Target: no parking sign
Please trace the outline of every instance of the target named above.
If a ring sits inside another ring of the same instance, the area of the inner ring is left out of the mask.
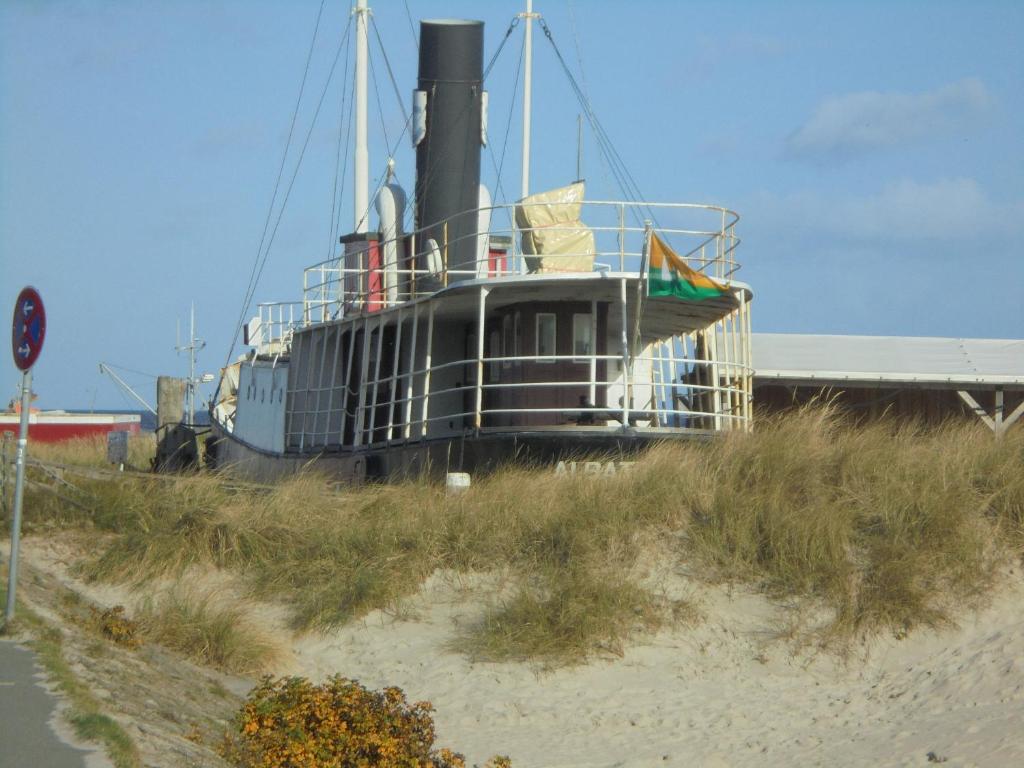
[[[30,286],[21,291],[16,301],[12,323],[12,351],[16,367],[23,372],[29,370],[39,357],[45,337],[46,325],[45,311],[42,300],[37,290]]]
[[[4,616],[5,627],[14,617],[18,558],[21,525],[26,455],[30,416],[32,367],[38,358],[45,338],[46,326],[45,310],[39,292],[31,287],[25,287],[19,294],[15,304],[12,323],[12,351],[15,365],[22,373],[20,425],[16,456],[16,477],[13,516],[11,526],[11,550],[9,565],[7,598]]]

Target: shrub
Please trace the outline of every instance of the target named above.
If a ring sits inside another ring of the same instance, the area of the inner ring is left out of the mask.
[[[371,691],[354,681],[336,675],[318,686],[303,678],[265,678],[250,694],[236,718],[236,733],[228,734],[221,751],[226,760],[247,768],[344,768],[350,766],[390,768],[465,768],[463,756],[446,749],[434,750],[435,731],[429,702],[408,703],[400,688],[390,687],[380,692]],[[511,766],[506,758],[493,758],[490,766]]]
[[[99,629],[104,637],[119,645],[128,648],[136,648],[142,643],[138,633],[138,624],[125,615],[124,605],[117,605],[98,614]]]

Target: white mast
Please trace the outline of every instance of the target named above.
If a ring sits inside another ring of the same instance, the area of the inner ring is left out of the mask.
[[[527,0],[526,13],[517,14],[525,20],[525,44],[524,56],[525,62],[524,85],[522,158],[521,197],[526,197],[529,193],[530,153],[531,106],[532,94],[532,20],[540,14],[533,14],[533,0]]]
[[[356,48],[355,71],[355,125],[354,172],[354,232],[366,232],[368,228],[369,193],[367,131],[367,16],[369,12],[366,0],[356,0]]]
[[[193,302],[190,309],[189,342],[186,346],[180,343],[180,330],[177,331],[178,340],[175,348],[177,352],[189,352],[189,374],[186,384],[186,398],[185,409],[189,419],[189,425],[195,422],[195,397],[197,386],[201,381],[213,380],[211,376],[208,380],[205,376],[200,379],[196,377],[196,353],[205,347],[205,341],[196,338],[195,331],[195,307]]]

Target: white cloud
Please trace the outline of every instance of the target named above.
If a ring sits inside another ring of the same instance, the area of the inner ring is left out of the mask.
[[[968,78],[928,91],[917,93],[883,93],[870,91],[831,97],[819,104],[811,118],[786,139],[785,152],[792,157],[815,160],[843,158],[869,151],[905,145],[923,138],[971,129],[991,108],[993,99],[983,82],[975,78]]]
[[[763,197],[748,218],[768,223],[774,229],[794,231],[817,232],[854,241],[918,241],[987,239],[1024,233],[1024,200],[1002,202],[993,200],[975,179],[955,178],[926,183],[905,179],[889,183],[876,193],[864,196],[830,199],[819,193],[801,193],[779,198]]]

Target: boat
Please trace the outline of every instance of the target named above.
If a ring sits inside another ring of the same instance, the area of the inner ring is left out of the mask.
[[[627,183],[621,200],[588,200],[584,180],[571,180],[557,189],[531,193],[529,186],[531,24],[544,23],[530,1],[514,23],[526,26],[522,194],[513,202],[495,202],[480,181],[481,153],[487,131],[483,21],[445,19],[420,22],[418,70],[410,126],[416,153],[416,184],[411,196],[389,176],[372,201],[378,218],[370,229],[366,137],[366,1],[356,0],[352,15],[356,28],[354,231],[340,237],[336,255],[305,268],[301,301],[261,303],[243,329],[247,352],[223,368],[211,409],[210,462],[263,480],[314,466],[346,481],[394,480],[422,473],[482,472],[514,460],[609,474],[623,470],[641,448],[663,440],[703,439],[752,426],[752,375],[750,345],[752,288],[738,279],[736,213],[718,205],[646,201]],[[601,130],[589,104],[583,104],[588,121]],[[598,454],[602,461],[577,460]]]
[[[141,416],[137,414],[113,413],[94,413],[70,412],[63,410],[43,410],[31,409],[29,415],[29,438],[31,442],[48,443],[55,443],[78,438],[90,438],[107,435],[112,432],[126,432],[131,435],[139,435],[141,427]],[[0,412],[0,434],[9,432],[15,435],[19,432],[21,413],[20,402],[12,401],[7,410]]]

